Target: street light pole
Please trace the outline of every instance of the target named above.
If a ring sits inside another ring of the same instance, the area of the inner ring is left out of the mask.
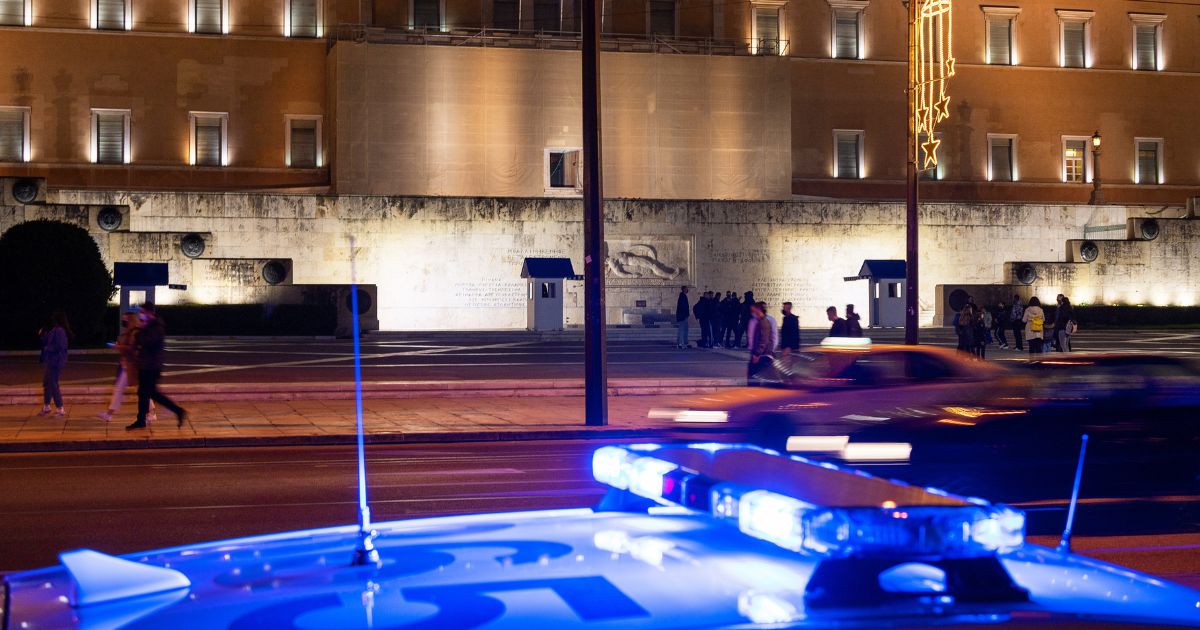
[[[919,344],[918,313],[919,308],[918,293],[918,267],[919,263],[918,224],[918,136],[916,131],[917,119],[918,56],[917,49],[918,9],[921,0],[907,0],[908,16],[908,76],[906,122],[907,135],[906,249],[906,279],[905,294],[906,306],[905,329],[905,344],[914,345]]]
[[[600,80],[598,69],[600,46],[601,0],[582,0],[582,75],[583,147],[584,263],[585,407],[585,423],[589,426],[602,426],[608,424],[604,260],[604,227],[600,109]]]
[[[1093,189],[1090,197],[1089,204],[1094,205],[1100,205],[1105,203],[1104,195],[1101,189],[1101,180],[1099,172],[1101,145],[1101,136],[1098,130],[1092,135],[1093,155],[1093,164],[1092,168],[1093,184]]]

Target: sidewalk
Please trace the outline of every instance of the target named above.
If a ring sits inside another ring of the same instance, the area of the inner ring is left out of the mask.
[[[186,405],[189,422],[177,429],[175,418],[164,409],[148,429],[125,431],[124,426],[133,421],[134,407],[127,402],[120,415],[108,424],[95,416],[105,408],[102,404],[70,405],[67,418],[37,417],[38,405],[0,407],[0,452],[51,451],[220,446],[272,446],[352,443],[355,439],[354,400],[305,400],[301,401],[242,401],[194,402]],[[536,397],[506,397],[365,399],[364,419],[368,443],[645,437],[663,435],[670,424],[646,418],[650,408],[674,406],[687,396],[648,395],[609,397],[609,426],[585,427],[583,396],[560,395]]]

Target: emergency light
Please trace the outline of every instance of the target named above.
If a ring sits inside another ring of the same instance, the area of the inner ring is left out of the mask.
[[[1022,547],[1025,536],[1025,514],[1006,506],[955,496],[934,488],[922,488],[792,456],[785,456],[751,446],[717,445],[666,446],[657,445],[604,446],[593,453],[592,468],[596,481],[661,504],[679,506],[705,513],[733,525],[742,533],[793,551],[822,558],[969,558],[990,556]]]

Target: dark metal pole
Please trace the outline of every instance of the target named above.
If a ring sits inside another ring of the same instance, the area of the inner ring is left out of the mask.
[[[915,130],[916,120],[917,57],[916,44],[917,12],[920,4],[918,0],[908,0],[909,23],[908,28],[908,77],[906,121],[907,134],[906,225],[906,281],[905,294],[906,306],[905,329],[905,344],[914,345],[919,344],[918,255],[918,178],[917,161],[919,152]]]
[[[585,367],[585,423],[590,426],[604,426],[608,422],[604,260],[604,213],[603,208],[600,103],[600,79],[598,69],[600,48],[601,0],[582,0],[582,91],[583,133],[584,269],[585,297],[584,303]]]

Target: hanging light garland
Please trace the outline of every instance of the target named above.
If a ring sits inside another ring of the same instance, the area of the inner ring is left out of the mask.
[[[922,170],[926,170],[937,165],[937,151],[941,141],[935,137],[935,130],[938,124],[949,117],[949,100],[946,89],[946,83],[955,73],[955,60],[952,53],[952,0],[909,0],[918,3],[915,51],[917,57],[916,62],[913,108],[914,140],[919,143],[920,134],[926,134],[926,140],[919,145],[924,154]]]

